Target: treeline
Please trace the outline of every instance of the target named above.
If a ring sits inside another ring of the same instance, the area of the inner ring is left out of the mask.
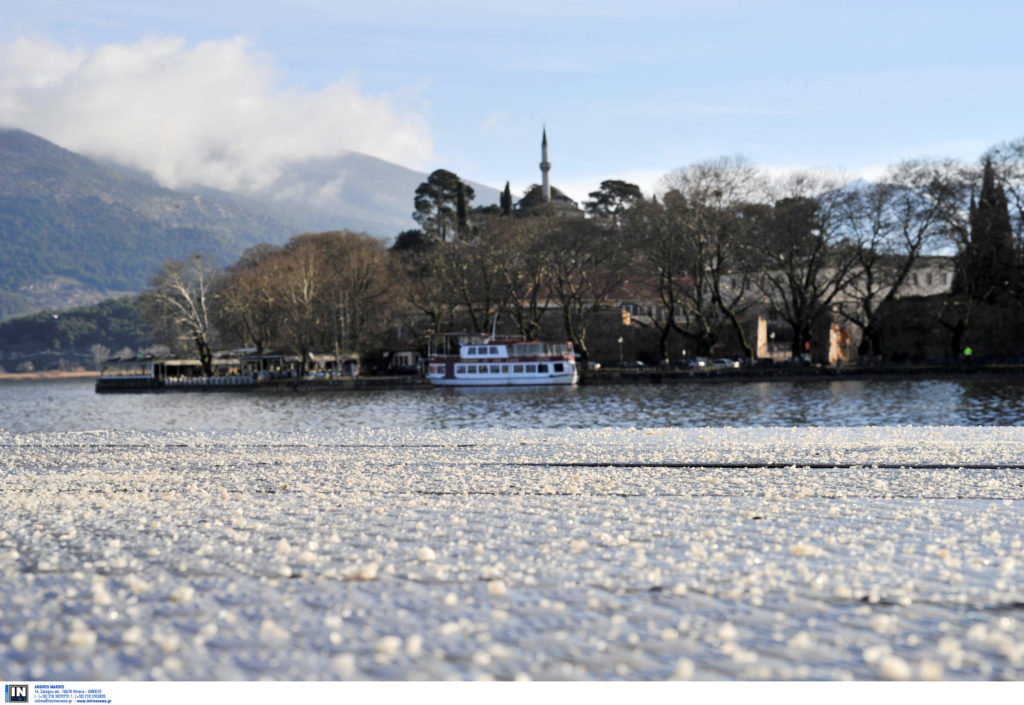
[[[49,311],[0,322],[0,354],[4,359],[3,367],[10,371],[30,371],[37,365],[30,360],[58,360],[66,367],[96,365],[110,355],[122,351],[136,351],[148,346],[151,336],[140,315],[137,295],[104,301],[98,304],[64,311]]]
[[[879,182],[842,184],[822,174],[796,173],[774,177],[738,158],[723,158],[677,170],[664,176],[658,197],[647,199],[633,183],[605,180],[584,205],[586,218],[544,202],[512,205],[507,186],[500,206],[472,208],[473,191],[452,173],[439,169],[415,192],[415,216],[422,229],[402,233],[390,249],[368,235],[345,232],[300,235],[283,246],[258,245],[225,271],[216,270],[204,257],[165,264],[143,296],[143,314],[168,344],[189,348],[209,365],[211,347],[232,347],[286,350],[299,354],[333,352],[371,354],[389,346],[418,344],[426,333],[455,329],[489,331],[495,316],[522,336],[537,337],[544,319],[557,315],[578,352],[585,358],[599,312],[626,303],[646,306],[645,323],[658,331],[661,358],[668,359],[670,339],[680,338],[697,354],[708,354],[726,334],[751,358],[755,353],[746,322],[764,312],[792,327],[794,355],[808,349],[817,320],[836,314],[861,331],[861,355],[879,355],[885,308],[905,291],[920,257],[930,254],[950,255],[954,273],[942,314],[954,350],[961,342],[975,306],[1012,306],[1024,298],[1021,225],[1024,220],[1024,140],[990,149],[977,168],[948,161],[913,161],[894,166]]]

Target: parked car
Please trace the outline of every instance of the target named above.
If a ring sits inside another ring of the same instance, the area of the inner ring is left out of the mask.
[[[740,365],[739,361],[734,360],[727,358],[717,358],[712,361],[711,366],[718,368],[739,368]]]
[[[626,360],[622,361],[612,361],[603,363],[603,368],[616,368],[620,369],[629,368],[637,368],[644,367],[644,363],[642,361],[632,360]]]

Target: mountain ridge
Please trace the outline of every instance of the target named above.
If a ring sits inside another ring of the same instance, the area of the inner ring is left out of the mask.
[[[289,165],[271,186],[253,194],[239,194],[202,187],[166,189],[144,172],[72,152],[24,130],[0,128],[0,319],[43,310],[68,308],[140,291],[163,262],[202,252],[226,266],[250,247],[260,243],[281,244],[301,232],[349,229],[387,239],[416,226],[411,216],[415,189],[428,175],[356,152]],[[498,190],[474,184],[478,194],[475,204],[498,201]]]

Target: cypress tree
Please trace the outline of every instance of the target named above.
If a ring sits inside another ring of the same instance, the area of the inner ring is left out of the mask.
[[[970,214],[970,241],[965,253],[966,259],[962,268],[966,280],[963,287],[967,295],[974,300],[992,303],[1015,291],[1018,285],[1019,277],[1012,228],[1009,216],[1007,200],[1002,186],[996,183],[994,167],[989,159],[984,164],[982,188],[976,203],[972,200]]]
[[[512,199],[509,182],[507,181],[503,192],[500,197],[500,206],[502,211],[502,215],[506,216],[510,216],[512,212]]]
[[[459,180],[457,191],[456,211],[457,215],[457,232],[462,233],[466,230],[468,223],[468,217],[466,191],[465,185]]]

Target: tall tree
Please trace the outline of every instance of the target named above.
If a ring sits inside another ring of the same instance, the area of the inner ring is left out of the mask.
[[[952,160],[912,160],[903,162],[896,167],[893,178],[900,187],[911,191],[928,208],[934,210],[939,220],[937,237],[939,245],[955,248],[953,291],[941,304],[938,322],[950,332],[949,347],[951,356],[956,357],[962,350],[963,339],[979,303],[964,292],[967,279],[968,250],[971,243],[970,202],[980,174],[977,169]]]
[[[545,287],[560,308],[566,335],[585,361],[589,357],[588,334],[601,309],[608,304],[630,276],[629,268],[631,261],[625,244],[619,233],[586,220],[561,220],[542,241],[544,263]]]
[[[229,267],[220,281],[216,294],[218,304],[215,317],[217,326],[225,340],[242,347],[252,345],[260,356],[275,337],[278,314],[277,305],[277,293],[272,263],[280,251],[279,247],[262,243],[247,250],[237,262]]]
[[[899,296],[913,268],[927,248],[937,241],[943,231],[941,208],[917,191],[900,183],[909,179],[901,167],[890,171],[884,181],[848,191],[840,201],[842,225],[852,246],[855,260],[849,281],[842,295],[853,302],[852,307],[843,307],[843,315],[861,330],[861,342],[858,352],[863,358],[881,354],[881,310]]]
[[[457,231],[459,220],[457,209],[461,181],[457,175],[444,169],[438,169],[429,175],[427,181],[420,184],[415,193],[413,217],[424,231],[443,242],[453,239]],[[462,185],[466,205],[472,201],[475,195],[474,189],[468,185]]]
[[[206,376],[212,376],[211,327],[212,294],[221,274],[220,270],[204,256],[198,254],[186,261],[173,261],[165,263],[153,277],[148,288],[143,292],[141,303],[144,317],[153,329],[162,335],[169,344],[180,349],[182,343],[187,340],[194,347]]]
[[[961,255],[964,259],[962,288],[970,299],[987,303],[992,303],[1016,291],[1019,283],[1019,267],[1005,193],[1001,185],[996,182],[995,171],[991,159],[986,159],[984,163],[981,190],[976,204],[972,202],[970,212],[970,243]]]
[[[709,355],[723,327],[731,327],[748,357],[754,355],[742,322],[752,303],[750,293],[754,276],[749,243],[751,219],[746,216],[747,202],[763,191],[762,175],[742,157],[723,157],[674,171],[664,177],[661,184],[668,189],[664,199],[663,234],[651,254],[657,261],[650,263],[659,274],[659,288],[663,305],[674,313],[662,326],[662,341],[666,338],[668,325],[689,339],[699,355]]]
[[[512,213],[513,205],[509,182],[507,181],[500,197],[500,205],[502,216],[510,216]]]
[[[832,304],[848,284],[854,264],[853,249],[845,239],[838,218],[839,193],[834,185],[806,174],[795,174],[780,185],[783,190],[767,218],[759,224],[762,257],[758,286],[762,294],[782,319],[792,327],[794,334],[792,352],[795,357],[811,349],[814,325],[831,312]]]
[[[643,194],[637,185],[620,180],[606,180],[601,182],[599,190],[589,193],[589,200],[584,203],[586,212],[593,216],[605,219],[617,225],[621,223],[623,217],[632,208],[643,201]]]

